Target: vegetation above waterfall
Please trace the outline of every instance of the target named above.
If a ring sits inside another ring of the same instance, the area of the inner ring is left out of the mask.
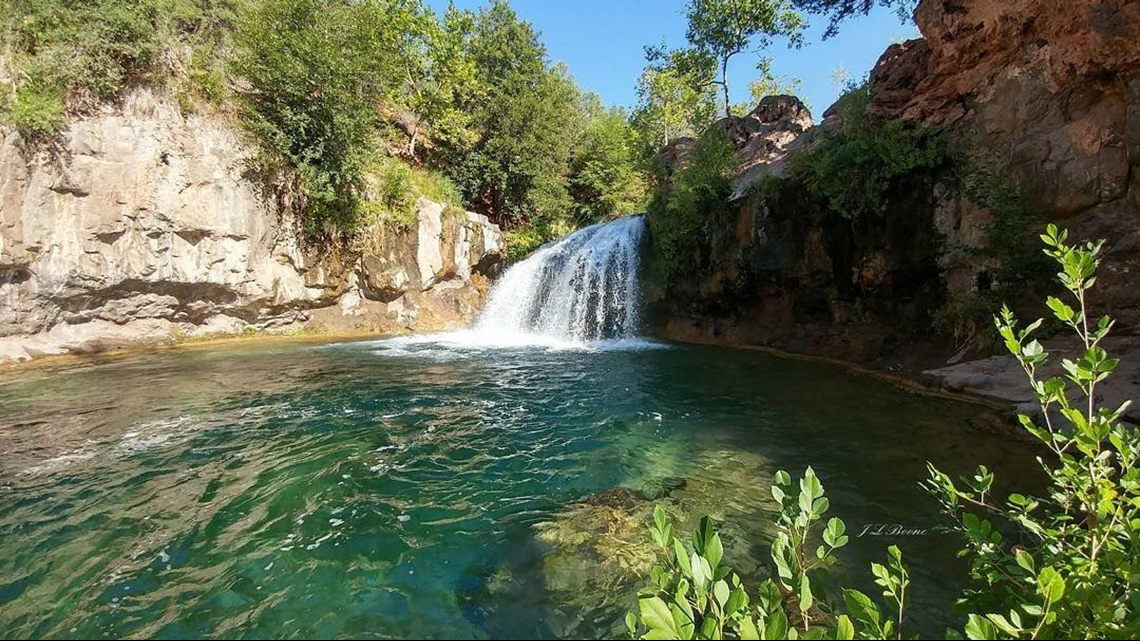
[[[946,138],[930,128],[897,120],[871,119],[866,112],[870,96],[870,86],[864,83],[850,86],[833,107],[841,123],[840,130],[793,157],[794,170],[813,195],[825,202],[828,208],[843,217],[852,218],[863,215],[882,215],[889,191],[900,179],[918,172],[934,170],[949,160]]]

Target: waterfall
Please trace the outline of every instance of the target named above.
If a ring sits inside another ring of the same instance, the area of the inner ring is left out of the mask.
[[[639,252],[645,225],[644,217],[635,215],[587,227],[542,247],[526,259],[510,267],[490,292],[487,303],[474,328],[474,334],[502,340],[537,339],[579,343],[635,337],[639,329]]]

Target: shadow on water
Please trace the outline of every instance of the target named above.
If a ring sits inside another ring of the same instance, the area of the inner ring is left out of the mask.
[[[1017,487],[1032,486],[1040,477],[1025,447],[983,428],[983,409],[919,396],[820,365],[716,348],[631,343],[624,349],[479,348],[420,338],[312,347],[277,343],[135,355],[32,368],[0,377],[0,631],[15,636],[539,638],[612,635],[653,558],[645,528],[654,503],[662,503],[686,529],[705,513],[721,521],[727,557],[749,579],[766,574],[774,508],[768,489],[773,472],[814,466],[828,490],[833,510],[857,535],[864,526],[883,523],[930,530],[937,521],[936,505],[917,488],[928,459],[956,474],[984,462]],[[915,617],[928,635],[940,633],[964,574],[955,539],[930,531],[923,536],[854,536],[839,570],[870,591],[867,564],[895,542],[905,550],[914,574]]]

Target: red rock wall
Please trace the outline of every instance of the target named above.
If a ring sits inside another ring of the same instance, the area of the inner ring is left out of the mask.
[[[872,113],[921,121],[950,130],[995,172],[1007,173],[1031,209],[1085,237],[1104,237],[1110,240],[1100,298],[1107,310],[1123,314],[1128,325],[1140,326],[1140,287],[1134,286],[1134,275],[1140,272],[1140,0],[1078,1],[1050,0],[922,0],[914,17],[925,38],[889,47],[872,72]],[[984,216],[974,216],[973,224],[984,224]]]

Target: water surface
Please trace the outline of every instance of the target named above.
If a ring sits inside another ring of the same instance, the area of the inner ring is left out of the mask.
[[[610,635],[632,597],[631,581],[647,569],[644,520],[655,500],[689,521],[708,512],[723,521],[728,559],[751,576],[764,572],[773,506],[768,489],[773,471],[814,466],[828,491],[834,513],[846,519],[854,536],[867,524],[888,523],[928,530],[938,522],[935,504],[917,488],[928,459],[959,473],[982,461],[1009,477],[1032,478],[1033,463],[1022,445],[994,435],[978,407],[921,397],[834,368],[746,351],[628,341],[589,351],[562,345],[479,348],[418,338],[325,345],[280,341],[103,357],[0,373],[0,635],[8,637],[541,638]],[[853,537],[841,568],[868,590],[866,565],[894,542],[912,563],[915,616],[932,635],[940,632],[963,573],[952,536],[930,532],[922,537]]]

